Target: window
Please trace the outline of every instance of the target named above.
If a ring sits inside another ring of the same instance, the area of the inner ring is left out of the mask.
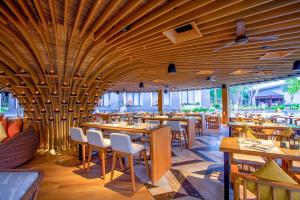
[[[195,104],[200,105],[201,105],[201,90],[195,90],[194,92]]]
[[[187,104],[188,102],[188,95],[187,91],[181,91],[181,104]]]
[[[158,104],[158,93],[156,92],[151,92],[151,106],[157,106]]]
[[[133,103],[134,101],[134,106],[139,106],[140,105],[139,96],[140,96],[139,93],[134,93],[133,96],[133,101],[134,99]]]
[[[143,106],[143,93],[139,93],[139,105],[142,106]]]
[[[132,106],[133,104],[133,93],[127,93],[126,96],[126,105],[128,106]]]
[[[167,106],[170,105],[170,94],[171,93],[167,92],[163,94],[163,105]]]
[[[194,91],[189,91],[187,92],[188,96],[188,104],[194,104],[195,102],[194,95]]]
[[[110,97],[109,93],[105,93],[103,96],[103,106],[109,106],[110,102]]]

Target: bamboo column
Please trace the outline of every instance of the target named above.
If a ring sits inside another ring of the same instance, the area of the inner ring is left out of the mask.
[[[225,124],[229,121],[228,120],[230,113],[230,87],[229,87],[225,84],[223,84],[222,87],[222,123]]]

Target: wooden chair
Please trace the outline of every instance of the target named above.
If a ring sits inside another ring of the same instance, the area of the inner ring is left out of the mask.
[[[300,185],[298,184],[283,183],[279,182],[274,182],[261,179],[258,178],[253,175],[249,174],[246,174],[234,172],[232,174],[232,178],[234,186],[234,200],[240,200],[240,199],[246,200],[247,198],[247,183],[250,182],[254,183],[256,186],[256,192],[255,196],[256,196],[258,200],[260,199],[260,189],[262,185],[266,185],[271,187],[272,195],[272,199],[277,199],[276,194],[274,189],[277,188],[283,189],[287,191],[289,198],[289,199],[293,199],[292,192],[300,192]],[[240,185],[244,186],[243,187],[243,194],[242,198],[240,198]]]
[[[110,148],[110,140],[108,139],[104,139],[103,136],[102,132],[97,130],[88,130],[87,133],[87,139],[89,147],[88,164],[87,168],[87,172],[89,172],[90,167],[90,163],[92,155],[92,151],[94,150],[98,150],[99,152],[99,156],[101,161],[102,167],[102,176],[105,180],[106,158],[107,149]]]
[[[202,122],[202,118],[201,117],[198,117],[197,116],[195,125],[196,133],[200,136],[204,134],[203,131]]]
[[[207,119],[208,129],[218,129],[220,126],[220,118],[217,116],[209,116]]]
[[[113,154],[113,158],[111,174],[111,180],[112,182],[117,157],[119,156],[123,157],[127,157],[129,165],[131,177],[132,187],[133,192],[135,192],[135,177],[133,159],[133,155],[137,154],[138,153],[143,154],[145,162],[146,168],[147,173],[150,179],[150,174],[146,151],[143,145],[135,143],[132,143],[129,136],[125,134],[116,133],[112,133],[111,136],[111,145]]]
[[[71,139],[74,143],[78,145],[82,145],[82,154],[83,164],[83,168],[86,169],[86,148],[88,144],[87,143],[87,137],[88,136],[84,135],[82,128],[75,127],[71,127],[70,130],[70,135]]]

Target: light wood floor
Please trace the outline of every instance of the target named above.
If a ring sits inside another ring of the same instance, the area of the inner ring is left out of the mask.
[[[93,164],[89,173],[85,173],[80,162],[79,162],[77,158],[71,155],[73,153],[65,153],[60,156],[54,156],[47,154],[42,155],[40,152],[32,161],[21,167],[24,168],[33,168],[43,170],[45,174],[45,178],[44,179],[38,195],[38,200],[57,200],[80,199],[90,199],[88,200],[99,199],[140,199],[147,200],[153,198],[144,185],[137,180],[136,183],[136,191],[134,194],[131,190],[130,175],[115,171],[114,180],[110,183],[110,164],[108,161],[106,180],[100,179],[100,165]]]

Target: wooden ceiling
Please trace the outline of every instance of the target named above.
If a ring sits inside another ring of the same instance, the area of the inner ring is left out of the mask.
[[[46,96],[54,92],[64,95],[66,99],[77,95],[76,101],[83,96],[87,87],[92,94],[101,93],[104,89],[111,90],[139,90],[138,85],[142,80],[145,84],[144,91],[155,90],[165,86],[178,89],[215,87],[225,83],[229,85],[270,79],[296,74],[292,70],[292,63],[300,57],[300,0],[257,0],[253,1],[237,0],[104,0],[3,0],[0,5],[1,44],[0,55],[1,85],[13,91],[18,95],[24,92],[33,94],[37,93]],[[247,36],[279,36],[278,40],[266,42],[255,42],[233,46],[217,52],[212,50],[234,40],[236,36],[236,20],[242,20],[246,25]],[[201,33],[202,37],[175,44],[166,37],[163,32],[188,23],[192,23],[196,25]],[[292,50],[293,53],[281,59],[258,60],[267,53],[281,50]],[[177,74],[167,74],[168,63],[175,63],[177,67]],[[213,74],[202,74],[209,69]],[[248,73],[235,73],[236,69]],[[215,81],[207,80],[208,75]]]

